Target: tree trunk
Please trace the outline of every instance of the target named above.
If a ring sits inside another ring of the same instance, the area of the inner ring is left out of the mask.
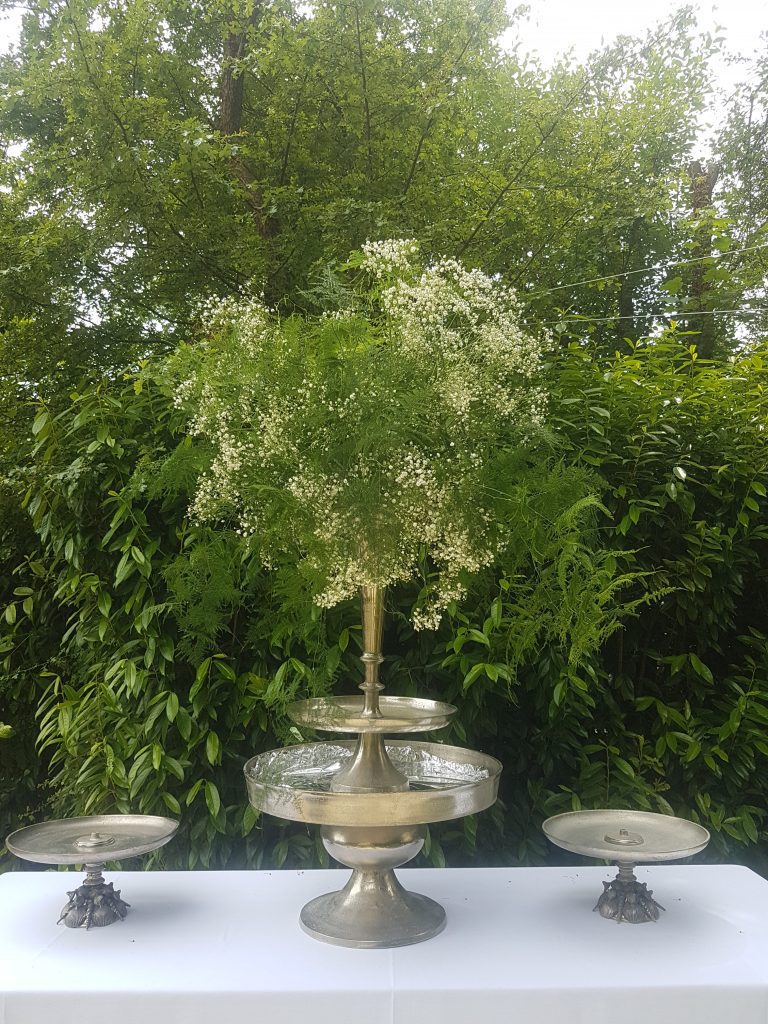
[[[705,165],[696,159],[689,166],[688,171],[691,181],[691,206],[694,219],[698,221],[695,231],[692,258],[689,290],[689,307],[692,312],[702,311],[702,315],[692,316],[686,324],[686,329],[697,332],[695,344],[701,358],[712,358],[717,338],[711,299],[712,283],[706,280],[708,259],[712,254],[712,229],[706,212],[712,205],[714,188],[720,173],[720,165],[712,162]]]
[[[220,90],[220,104],[219,129],[222,135],[228,136],[238,133],[241,129],[244,88],[244,79],[242,73],[238,73],[235,63],[244,57],[247,43],[247,35],[244,31],[240,33],[230,33],[225,37],[222,75]]]
[[[224,39],[222,71],[220,89],[219,131],[224,136],[237,135],[242,129],[242,119],[245,77],[237,65],[247,54],[249,30],[258,25],[263,9],[263,0],[254,0],[250,15],[239,31],[229,31]],[[264,212],[263,194],[251,169],[239,153],[230,157],[230,165],[234,176],[242,186],[243,194],[261,236],[267,238],[274,234],[274,226]],[[228,23],[233,24],[233,14]]]
[[[623,267],[626,276],[622,277],[618,301],[619,305],[618,340],[621,345],[627,338],[635,342],[643,332],[635,319],[635,308],[634,295],[637,282],[637,275],[628,273],[642,266],[640,245],[643,223],[643,216],[638,216],[633,220],[628,232],[626,254]]]

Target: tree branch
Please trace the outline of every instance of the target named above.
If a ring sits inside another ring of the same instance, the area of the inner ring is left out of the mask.
[[[479,233],[487,224],[490,217],[519,180],[522,174],[543,147],[548,138],[552,135],[567,111],[571,110],[575,101],[585,93],[589,82],[585,81],[581,88],[564,104],[551,124],[542,134],[542,138],[519,167],[516,172],[505,184],[487,208],[483,216],[457,250],[457,256],[461,257]]]
[[[365,130],[367,150],[367,164],[368,180],[372,181],[373,173],[372,140],[370,111],[368,97],[368,91],[364,57],[363,53],[359,9],[357,1],[354,6],[357,45],[363,94],[363,102],[365,121]]]
[[[309,72],[308,67],[305,71],[301,86],[293,110],[285,145],[279,178],[279,185],[283,186],[286,178],[291,146],[294,136],[299,111],[308,79]]]

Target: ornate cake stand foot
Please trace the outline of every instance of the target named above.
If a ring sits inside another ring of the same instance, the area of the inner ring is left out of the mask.
[[[619,864],[619,874],[610,882],[603,882],[604,890],[593,910],[598,912],[605,918],[614,920],[618,923],[625,921],[629,923],[642,923],[658,920],[660,911],[665,910],[653,897],[653,891],[648,889],[646,883],[640,883],[635,877],[632,864]]]
[[[120,898],[120,890],[115,891],[112,883],[105,883],[99,866],[94,867],[86,865],[87,875],[82,885],[72,891],[68,892],[69,900],[62,910],[58,923],[64,922],[66,926],[71,928],[86,927],[103,927],[125,918],[130,905]]]
[[[300,917],[302,929],[316,939],[343,946],[359,948],[385,948],[408,945],[429,939],[444,929],[447,917],[442,906],[428,897],[407,891],[399,882],[393,871],[371,871],[355,870],[343,890],[319,896],[304,906]]]

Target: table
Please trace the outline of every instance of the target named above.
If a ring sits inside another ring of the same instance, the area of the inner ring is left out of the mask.
[[[616,872],[608,868],[411,869],[398,872],[405,885],[441,901],[448,913],[447,930],[424,944],[389,950],[356,950],[319,943],[301,932],[297,914],[305,901],[344,882],[347,871],[205,872],[108,872],[132,907],[126,920],[103,929],[71,930],[55,923],[59,910],[80,875],[57,872],[6,874],[0,878],[0,1024],[327,1024],[683,1024],[765,1024],[768,1020],[768,882],[742,866],[641,866],[636,873],[668,910],[657,923],[619,925],[590,912],[605,880]]]

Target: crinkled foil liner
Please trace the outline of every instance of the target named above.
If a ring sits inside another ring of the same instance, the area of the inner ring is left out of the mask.
[[[261,784],[293,790],[329,792],[333,777],[352,755],[353,749],[328,742],[274,750],[258,756],[249,769],[250,778]],[[409,779],[412,789],[446,789],[479,782],[490,777],[487,769],[473,764],[436,756],[430,752],[409,745],[387,746],[387,752],[394,766]]]

